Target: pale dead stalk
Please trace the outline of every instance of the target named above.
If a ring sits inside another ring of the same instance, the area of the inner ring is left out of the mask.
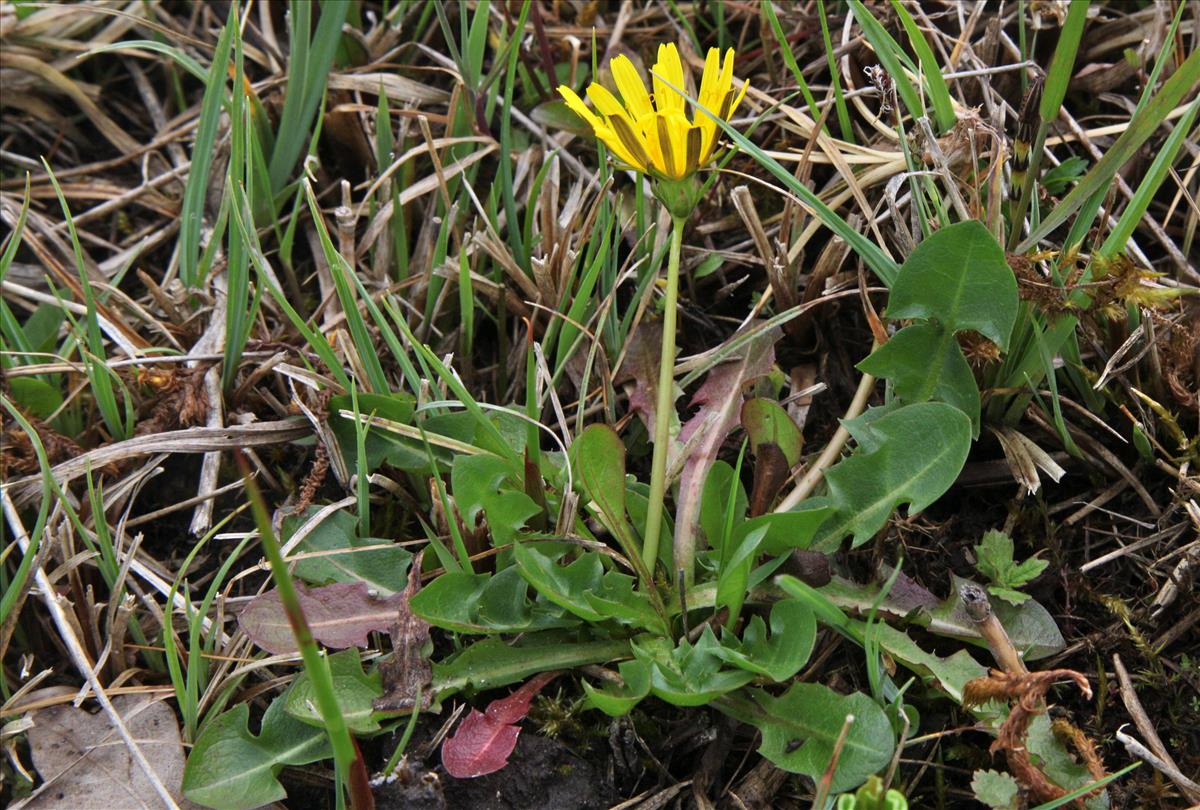
[[[178,806],[135,741],[98,680],[79,639],[68,620],[62,604],[63,598],[56,592],[42,566],[38,565],[34,572],[39,595],[46,606],[72,663],[89,684],[95,697],[126,746],[130,754],[154,789],[166,808],[178,810]],[[7,522],[23,552],[29,553],[30,540],[20,518],[18,511],[7,490],[0,491],[0,497]]]

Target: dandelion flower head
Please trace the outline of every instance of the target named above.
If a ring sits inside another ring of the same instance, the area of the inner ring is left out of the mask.
[[[702,110],[696,110],[690,119],[687,113],[687,99],[681,92],[685,87],[684,69],[676,45],[660,44],[652,76],[653,94],[648,92],[642,77],[628,57],[621,54],[610,61],[610,70],[621,99],[599,83],[592,83],[585,92],[600,115],[593,112],[575,92],[563,84],[558,89],[568,106],[591,126],[596,135],[620,161],[647,175],[664,180],[680,180],[688,177],[710,161],[715,150],[718,134],[718,123]],[[729,48],[722,59],[718,48],[708,50],[697,99],[701,107],[724,120],[730,119],[746,94],[748,84],[743,82],[739,93],[733,86],[734,50]]]

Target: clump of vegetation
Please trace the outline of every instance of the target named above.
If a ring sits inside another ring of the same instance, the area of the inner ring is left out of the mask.
[[[641,795],[660,805],[837,808],[1131,806],[1200,798],[1196,700],[1182,698],[1194,668],[1197,485],[1196,130],[1200,24],[1187,4],[1020,3],[992,18],[964,6],[907,2],[703,3],[471,2],[87,3],[0,5],[5,117],[0,123],[3,547],[0,602],[5,802],[253,806],[608,807]],[[84,772],[135,775],[100,785]]]

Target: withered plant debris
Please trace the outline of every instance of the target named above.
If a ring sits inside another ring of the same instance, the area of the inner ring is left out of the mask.
[[[340,582],[312,588],[297,584],[297,596],[302,610],[315,639],[326,646],[338,648],[367,646],[369,632],[381,632],[390,627],[396,610],[406,603],[402,594],[382,596],[372,591],[364,581]],[[240,625],[257,645],[274,654],[298,652],[291,624],[277,590],[271,590],[255,598],[238,615]]]
[[[5,410],[3,416],[3,440],[0,444],[0,478],[7,480],[9,475],[27,475],[37,472],[39,468],[37,456],[29,436]],[[25,415],[37,433],[45,452],[49,465],[77,456],[84,451],[76,442],[54,430],[43,422]]]
[[[178,428],[185,428],[204,424],[208,414],[209,406],[204,390],[204,377],[209,367],[201,366],[196,368],[149,369],[137,374],[137,380],[153,392],[156,398],[147,417],[139,421],[135,430],[137,435],[157,433]]]
[[[1068,791],[1050,781],[1032,761],[1026,746],[1027,733],[1034,717],[1046,711],[1045,696],[1052,685],[1063,680],[1074,682],[1086,698],[1092,698],[1092,690],[1085,675],[1073,670],[1058,669],[1026,673],[1010,673],[994,669],[988,676],[968,681],[963,692],[963,707],[978,707],[990,701],[1007,701],[1010,705],[1010,713],[998,730],[996,739],[989,748],[992,754],[1003,751],[1012,773],[1039,803],[1061,799]],[[1073,746],[1096,779],[1102,779],[1106,774],[1093,743],[1078,729],[1065,722],[1055,729]],[[1075,800],[1075,805],[1083,810],[1086,796],[1094,795],[1098,790]]]
[[[301,483],[297,500],[292,509],[294,513],[300,514],[308,509],[327,476],[330,466],[328,450],[323,443],[318,442],[315,447],[314,457],[311,468]]]
[[[409,569],[406,587],[398,596],[398,613],[390,630],[393,654],[379,663],[384,694],[373,702],[374,710],[384,712],[412,712],[420,697],[420,711],[428,707],[434,697],[430,688],[432,680],[432,668],[429,658],[432,648],[429,623],[414,615],[410,607],[410,601],[420,589],[420,580],[424,551],[414,558]]]

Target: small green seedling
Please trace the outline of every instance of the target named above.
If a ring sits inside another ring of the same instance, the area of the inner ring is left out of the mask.
[[[1017,564],[1013,556],[1014,548],[1012,539],[1004,532],[993,530],[986,533],[979,544],[974,547],[978,559],[977,568],[990,582],[987,589],[991,594],[1014,605],[1020,605],[1031,597],[1017,590],[1040,575],[1048,565],[1047,561],[1032,557]]]

